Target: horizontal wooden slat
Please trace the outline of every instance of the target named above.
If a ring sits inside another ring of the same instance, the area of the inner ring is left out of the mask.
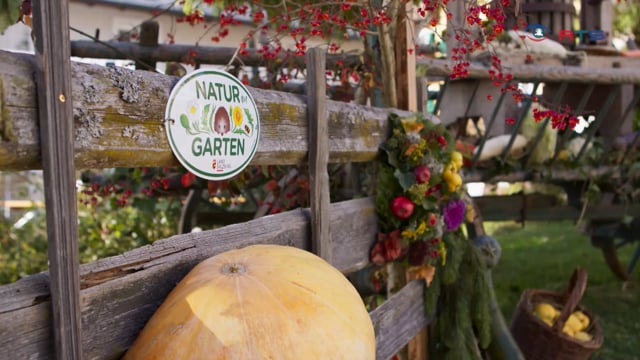
[[[629,168],[627,172],[622,173],[619,166],[608,165],[596,166],[584,165],[576,169],[548,168],[540,168],[525,170],[512,171],[508,173],[493,175],[491,169],[485,168],[474,170],[466,171],[464,177],[464,182],[487,182],[494,183],[502,181],[507,182],[519,182],[524,181],[545,182],[554,181],[558,182],[567,181],[581,181],[587,179],[607,181],[640,177],[640,169]]]
[[[310,249],[309,233],[310,229],[308,208],[296,210],[214,230],[176,236],[112,257],[81,266],[81,299],[84,353],[86,359],[109,359],[119,355],[129,346],[148,319],[173,287],[197,263],[211,256],[232,249],[259,243],[273,243]],[[0,287],[0,359],[47,359],[51,356],[49,292],[47,273],[42,273],[21,280],[16,283]],[[376,237],[377,230],[373,199],[365,198],[332,204],[331,209],[331,220],[334,266],[346,273],[363,268],[369,263],[369,249]]]
[[[117,167],[168,166],[177,164],[168,144],[163,124],[165,107],[171,88],[179,78],[150,72],[104,67],[88,64],[72,63],[75,134],[75,160],[77,169]],[[40,167],[35,85],[33,80],[34,56],[0,51],[0,170],[32,169]],[[261,130],[258,147],[252,164],[298,164],[306,162],[308,146],[306,97],[287,93],[250,88],[260,114]],[[410,114],[401,110],[375,108],[340,102],[328,101],[330,162],[369,161],[376,157],[379,146],[387,137],[389,113]]]
[[[487,196],[475,197],[474,201],[477,205],[484,221],[506,221],[510,220],[519,221],[549,221],[576,220],[580,218],[582,209],[559,204],[556,198],[550,195],[533,194],[524,196],[520,195],[504,196]],[[617,220],[621,219],[625,216],[640,216],[640,205],[624,204],[618,205],[589,205],[584,212],[583,219],[588,220],[594,219],[601,220]]]
[[[163,62],[183,62],[185,55],[193,51],[195,52],[193,60],[201,64],[210,64],[225,65],[229,64],[235,55],[237,59],[235,63],[245,66],[265,66],[265,60],[262,54],[255,49],[246,49],[246,54],[237,54],[237,47],[211,46],[197,46],[173,44],[169,45],[163,44],[155,46],[144,46],[138,43],[130,42],[110,42],[102,43],[85,40],[71,41],[71,52],[72,56],[84,58],[113,59],[150,59]],[[357,54],[327,54],[327,68],[338,68],[343,66],[348,68],[361,65],[361,56]],[[282,52],[270,61],[301,67],[305,67],[305,57]]]
[[[425,315],[424,302],[424,296],[425,286],[424,281],[418,280],[414,280],[406,285],[400,290],[370,314],[373,322],[376,334],[376,359],[381,360],[385,360],[391,357],[405,345],[422,329],[429,324],[432,319]]]
[[[622,69],[610,68],[592,68],[569,66],[529,65],[504,65],[504,72],[512,75],[515,80],[521,81],[560,82],[564,81],[578,83],[613,84],[622,84],[629,83],[640,84],[640,69],[636,68],[626,68]],[[452,73],[453,63],[445,60],[429,59],[417,59],[418,65],[427,65],[426,72],[428,76],[447,76]],[[469,79],[489,79],[488,67],[474,63],[469,66]]]

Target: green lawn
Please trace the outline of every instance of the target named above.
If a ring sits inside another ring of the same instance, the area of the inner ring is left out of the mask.
[[[578,266],[586,268],[588,275],[588,285],[582,304],[599,318],[605,338],[603,347],[591,358],[613,360],[640,360],[640,269],[636,268],[634,275],[634,282],[625,286],[608,270],[599,250],[591,246],[587,237],[579,233],[574,224],[567,222],[553,222],[549,223],[527,223],[524,229],[520,224],[492,223],[486,224],[487,232],[497,238],[503,249],[501,262],[493,271],[496,294],[506,321],[509,325],[518,301],[523,290],[531,288],[542,288],[552,290],[563,290],[573,270]],[[621,250],[624,259],[630,256],[635,246],[628,246]]]

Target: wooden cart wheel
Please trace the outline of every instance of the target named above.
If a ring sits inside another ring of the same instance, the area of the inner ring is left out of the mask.
[[[201,201],[201,196],[202,190],[191,189],[189,192],[181,211],[180,217],[178,225],[178,233],[183,234],[187,233],[191,231],[195,222],[196,209]]]
[[[627,239],[617,239],[609,237],[605,238],[601,237],[592,237],[592,242],[597,243],[602,252],[605,262],[614,275],[624,281],[630,281],[640,256],[640,241],[630,241]],[[637,243],[635,250],[628,264],[625,266],[618,256],[618,250],[623,246],[630,244]]]

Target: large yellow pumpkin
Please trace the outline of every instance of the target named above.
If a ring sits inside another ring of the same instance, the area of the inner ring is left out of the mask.
[[[124,359],[178,359],[182,360],[201,359],[249,359],[336,360],[340,359],[359,360],[375,360],[375,336],[372,324],[363,302],[356,290],[340,272],[318,256],[306,251],[287,246],[269,245],[254,245],[226,252],[210,258],[197,265],[175,288],[145,326]]]

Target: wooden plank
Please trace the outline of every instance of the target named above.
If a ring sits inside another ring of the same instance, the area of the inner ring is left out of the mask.
[[[270,243],[293,246],[310,250],[309,232],[310,226],[309,209],[300,209],[280,214],[266,216],[256,220],[202,232],[179,235],[112,257],[80,266],[81,282],[82,324],[84,332],[83,347],[85,357],[91,359],[110,359],[120,356],[132,342],[141,328],[173,287],[195,265],[208,257],[232,249],[260,243]],[[25,278],[15,283],[0,287],[0,359],[49,359],[53,339],[49,338],[49,322],[50,314],[48,285],[48,274],[44,273]],[[373,198],[366,198],[332,204],[330,213],[334,251],[332,256],[335,266],[345,273],[364,268],[369,262],[369,250],[378,233]]]
[[[502,196],[485,196],[472,198],[477,206],[481,214],[484,221],[499,221],[512,220],[516,221],[575,220],[580,219],[581,209],[576,208],[561,204],[556,197],[551,195],[534,194],[524,196],[520,195]],[[640,215],[640,205],[624,205],[591,205],[587,207],[584,215],[584,219],[613,220],[618,220],[627,215],[636,216]]]
[[[373,322],[376,335],[376,359],[385,360],[390,358],[414,337],[423,328],[428,325],[432,318],[425,315],[424,304],[424,297],[425,285],[424,281],[414,280],[406,285],[370,314]]]
[[[170,150],[162,122],[169,93],[178,78],[155,73],[77,63],[72,63],[72,87],[74,104],[76,168],[80,169],[114,167],[169,166],[178,164]],[[0,170],[32,169],[40,167],[37,116],[36,90],[33,82],[34,56],[0,51]],[[308,154],[308,128],[306,97],[287,93],[249,88],[258,108],[262,127],[258,146],[252,165],[302,164],[306,162]],[[393,109],[382,109],[327,100],[329,124],[329,162],[371,161],[377,157],[379,145],[386,140],[388,129],[388,115],[391,111],[405,116],[410,113]]]
[[[79,273],[77,218],[73,139],[72,103],[68,0],[48,1],[34,1],[34,21],[37,73],[38,111],[45,194],[48,247],[52,317],[52,322],[46,323],[53,331],[53,347],[57,359],[82,359],[82,336],[80,318]]]
[[[414,27],[409,15],[407,14],[412,14],[412,6],[411,2],[404,3],[400,2],[398,11],[394,49],[395,51],[396,77],[396,91],[398,99],[397,108],[412,111],[417,111],[416,67],[415,63],[416,55],[415,56]]]
[[[149,20],[142,23],[140,33],[140,46],[147,47],[152,47],[158,45],[159,32],[159,23],[153,20]],[[156,62],[153,58],[144,57],[142,58],[138,58],[139,60],[135,62],[135,66],[136,70],[141,70],[156,71]]]
[[[327,167],[329,155],[328,142],[328,126],[326,106],[325,51],[320,48],[312,48],[307,53],[307,91],[309,126],[309,163],[310,185],[311,234],[312,248],[314,253],[331,263],[333,249],[330,232],[330,219],[329,214],[330,192],[328,171]]]
[[[407,345],[407,360],[427,360],[429,352],[428,333],[428,327],[425,326],[417,332],[417,334],[411,339]],[[410,274],[407,270],[406,275],[406,281],[409,282],[419,279],[415,274]]]
[[[588,179],[608,181],[619,179],[622,175],[626,178],[636,178],[640,177],[640,170],[630,169],[627,173],[622,174],[617,166],[604,165],[602,166],[584,166],[578,169],[557,169],[553,168],[537,169],[532,169],[528,171],[514,171],[507,174],[497,175],[491,175],[486,172],[477,170],[469,171],[464,178],[465,182],[476,182],[481,181],[495,183],[501,181],[509,182],[528,181],[546,182],[554,180],[557,181],[576,181]]]
[[[235,53],[238,63],[244,66],[265,66],[265,60],[257,49],[246,48],[247,54],[236,54],[237,47],[211,46],[199,46],[174,44],[170,45],[142,46],[138,43],[109,41],[103,43],[85,40],[71,41],[71,48],[72,56],[86,58],[113,59],[147,59],[159,62],[183,62],[185,54],[191,51],[195,51],[194,62],[202,64],[227,65],[232,59]],[[334,69],[345,67],[350,68],[361,65],[361,54],[328,54],[326,67]],[[305,67],[305,57],[288,55],[283,52],[279,54],[273,59],[274,63],[286,63],[296,67]]]
[[[614,68],[592,68],[568,66],[536,65],[537,66],[525,65],[514,65],[504,65],[504,72],[513,75],[514,79],[524,82],[532,82],[536,81],[547,82],[559,82],[566,81],[578,83],[617,84],[629,83],[640,84],[640,68],[628,68],[624,69]],[[421,58],[416,60],[418,65],[427,65],[426,72],[428,76],[449,76],[453,67],[453,63],[445,60]],[[472,63],[469,68],[469,78],[476,79],[489,79],[488,68],[477,63]]]

